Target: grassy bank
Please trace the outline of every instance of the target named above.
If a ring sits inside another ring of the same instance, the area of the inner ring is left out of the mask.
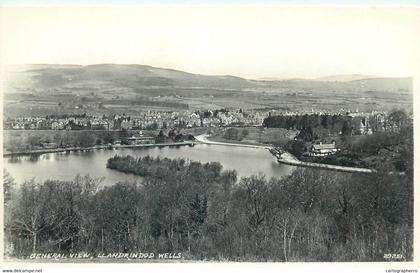
[[[271,144],[274,145],[283,145],[296,136],[297,132],[296,130],[288,130],[281,128],[265,128],[245,127],[235,128],[226,128],[220,129],[213,133],[208,139],[212,141],[221,142],[233,143],[240,144],[263,145]]]
[[[43,149],[44,148],[53,148],[64,147],[68,148],[73,147],[91,147],[97,145],[105,145],[112,142],[115,139],[123,139],[139,132],[137,131],[121,131],[89,130],[90,131],[82,130],[67,131],[65,130],[5,130],[3,133],[3,150],[9,152],[18,152]],[[151,136],[157,135],[157,133],[153,131],[144,131],[144,135]]]

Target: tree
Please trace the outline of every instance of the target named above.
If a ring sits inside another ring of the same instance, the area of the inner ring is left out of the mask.
[[[247,221],[250,232],[254,234],[258,233],[260,225],[262,224],[265,219],[269,201],[268,196],[269,190],[264,175],[260,174],[261,175],[242,178],[239,184],[235,189],[234,197],[238,203],[237,205],[243,208]]]
[[[146,126],[146,130],[152,130],[150,131],[157,130],[159,126],[158,125],[156,122],[153,122],[153,123]]]
[[[166,138],[163,132],[163,130],[160,130],[158,135],[156,137],[156,143],[161,143],[165,142],[165,138]]]
[[[184,141],[184,135],[181,133],[177,134],[174,138],[175,143],[176,142],[180,142]]]
[[[249,134],[249,131],[245,128],[244,128],[241,133],[242,134],[242,138],[246,138]]]
[[[293,154],[294,155],[298,158],[300,158],[303,154],[305,152],[306,146],[304,141],[300,140],[290,140],[286,145],[286,150]]]
[[[107,167],[120,171],[142,176],[138,182],[123,182],[99,189],[96,179],[77,176],[73,181],[54,181],[48,180],[38,184],[33,181],[26,182],[19,187],[5,211],[12,216],[5,218],[5,232],[8,242],[14,242],[17,257],[25,256],[32,251],[70,253],[84,250],[92,253],[133,252],[145,249],[155,252],[183,252],[191,259],[207,259],[273,261],[297,261],[305,260],[326,261],[383,260],[383,253],[401,253],[410,261],[413,253],[413,213],[414,209],[413,176],[390,173],[388,165],[374,173],[366,174],[333,172],[311,168],[298,168],[289,176],[267,180],[263,174],[244,177],[237,183],[236,171],[225,171],[219,162],[203,163],[181,159],[155,158],[148,156],[138,158],[117,155],[108,160]]]
[[[205,118],[210,118],[212,113],[209,111],[207,110],[203,112],[202,117]]]
[[[138,216],[142,195],[139,190],[139,186],[133,183],[118,183],[110,187],[105,188],[99,192],[95,199],[95,204],[97,205],[96,232],[98,238],[101,238],[100,248],[108,252],[126,252],[134,248],[134,234],[138,219]]]
[[[40,187],[34,180],[23,182],[19,190],[16,208],[13,212],[13,230],[21,236],[28,237],[32,237],[32,252],[35,253],[37,249],[39,236],[42,230],[46,228],[50,224],[54,217],[54,215],[45,215],[44,206],[48,201],[40,189]]]
[[[408,117],[405,111],[403,110],[393,110],[388,116],[388,120],[391,125],[394,125],[398,127],[398,129],[401,129],[403,127],[404,127],[408,120]]]
[[[35,135],[32,135],[28,136],[28,137],[26,141],[27,144],[29,144],[31,149],[35,147],[40,145],[41,143],[41,138],[39,136]]]
[[[54,133],[53,141],[58,144],[60,144],[61,141],[62,143],[62,138],[60,133],[56,133],[55,135]]]
[[[344,121],[341,131],[341,135],[344,136],[351,136],[352,132],[352,129],[350,123],[348,121]]]
[[[364,118],[360,117],[354,117],[353,119],[352,117],[350,124],[351,124],[352,132],[352,133],[356,135],[360,135],[361,134],[360,129],[361,129],[361,125],[363,122],[363,120],[366,124],[366,121],[364,121]]]
[[[109,132],[107,132],[104,138],[103,142],[104,144],[113,143],[114,139]]]
[[[227,129],[224,135],[224,138],[232,140],[238,140],[239,134],[239,133],[238,129],[234,128],[231,128]]]
[[[78,140],[78,144],[79,142],[80,147],[90,147],[94,145],[96,140],[92,132],[88,131],[82,131],[79,135]]]
[[[301,139],[305,141],[312,141],[316,139],[317,139],[317,135],[315,134],[313,129],[312,126],[305,126],[307,127],[303,127],[300,131],[297,137],[297,138]]]
[[[14,180],[7,171],[6,169],[3,170],[3,174],[4,206],[4,230],[5,232],[4,237],[5,255],[14,255],[13,250],[14,251],[12,242],[13,238],[11,229],[13,224],[13,215],[11,215],[13,208],[13,200],[15,196],[15,193],[12,193],[14,189]]]
[[[10,176],[10,175],[6,169],[4,169],[3,172],[3,184],[4,202],[5,206],[7,206],[11,200],[12,198],[12,192],[14,185],[14,178]]]
[[[176,135],[176,134],[175,130],[171,129],[170,131],[169,129],[168,136],[169,138],[174,139],[174,138]]]

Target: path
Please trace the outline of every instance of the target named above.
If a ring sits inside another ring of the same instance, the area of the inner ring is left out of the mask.
[[[184,146],[186,145],[193,146],[197,143],[193,141],[183,141],[185,142],[166,143],[144,144],[121,145],[101,145],[90,147],[75,147],[65,148],[47,149],[33,150],[17,152],[4,152],[2,156],[15,156],[26,155],[37,154],[54,153],[72,151],[85,151],[92,150],[107,149],[111,148],[114,149],[125,148],[148,147],[171,146]]]
[[[219,142],[208,140],[208,136],[210,135],[203,134],[201,135],[195,136],[196,140],[199,142],[206,144],[218,145],[229,146],[246,147],[250,148],[267,149],[272,148],[269,146],[257,145],[247,144],[231,143],[223,142]]]

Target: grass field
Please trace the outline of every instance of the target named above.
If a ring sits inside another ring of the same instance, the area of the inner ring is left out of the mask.
[[[383,111],[399,108],[412,109],[412,78],[370,78],[346,81],[323,81],[303,79],[267,81],[263,80],[250,80],[228,76],[207,76],[141,65],[125,65],[107,64],[87,66],[61,65],[48,64],[50,65],[37,65],[9,68],[4,87],[4,116],[44,116],[50,114],[62,114],[83,113],[98,115],[124,112],[134,116],[140,112],[149,110],[166,111],[218,109],[222,108],[249,109],[274,108],[295,111],[327,110],[334,111],[344,108],[353,110],[366,111],[378,110]]]
[[[156,106],[156,102],[163,99],[153,99],[149,106],[143,97],[136,97],[136,94],[128,93],[110,101],[105,95],[93,93],[86,93],[81,96],[72,98],[55,96],[47,96],[43,94],[33,94],[30,100],[8,95],[4,97],[4,117],[27,116],[43,116],[53,114],[75,114],[86,113],[92,115],[98,115],[118,113],[124,112],[132,116],[138,115],[142,112],[150,110],[157,111],[183,111],[187,109],[181,107],[183,105],[188,105],[189,111],[226,108],[235,109],[270,109],[277,108],[294,111],[316,111],[323,110],[336,111],[342,108],[369,112],[373,110],[388,111],[398,107],[411,110],[413,102],[412,96],[406,93],[399,94],[383,92],[369,92],[359,93],[328,91],[320,91],[314,94],[308,91],[291,94],[286,92],[275,91],[267,92],[246,91],[239,92],[235,91],[229,92],[219,89],[220,95],[194,92],[181,97],[170,96],[164,99],[169,105]],[[79,105],[83,105],[83,108],[75,108]],[[213,90],[213,94],[218,92]],[[181,108],[177,108],[178,103]]]
[[[234,140],[225,138],[226,128],[221,128],[214,132],[208,139],[213,141],[222,142],[236,143],[245,144],[284,144],[295,137],[298,131],[294,130],[288,130],[280,128],[263,128],[263,129],[252,127],[244,127],[242,128],[234,128],[238,130],[238,135],[242,136],[245,129],[248,133],[240,140]]]

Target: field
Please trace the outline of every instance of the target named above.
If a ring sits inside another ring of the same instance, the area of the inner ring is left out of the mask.
[[[213,133],[209,140],[213,141],[222,142],[236,143],[247,144],[272,144],[281,145],[286,143],[290,140],[294,138],[298,132],[295,130],[288,130],[280,128],[266,128],[262,129],[253,127],[243,127],[241,128],[236,128],[232,129],[238,131],[238,139],[230,139],[226,138],[226,128],[221,128]],[[243,134],[245,130],[247,133]]]
[[[275,93],[241,92],[243,93],[233,92],[222,96],[194,95],[180,98],[168,97],[164,101],[152,100],[148,101],[143,98],[132,97],[128,94],[113,100],[107,100],[99,95],[86,95],[79,97],[75,97],[71,100],[66,102],[59,96],[53,96],[46,98],[42,95],[33,95],[39,99],[27,100],[15,96],[5,95],[4,100],[4,115],[9,116],[41,116],[55,114],[86,113],[90,115],[99,115],[125,112],[130,115],[137,116],[147,110],[162,111],[201,110],[226,108],[243,109],[270,109],[274,108],[295,111],[327,110],[332,111],[337,111],[341,109],[347,109],[363,111],[388,111],[398,107],[406,109],[412,109],[412,96],[405,93],[398,94],[379,92],[374,92],[362,94],[331,92],[325,92],[319,94],[303,93],[292,95],[281,93]]]

